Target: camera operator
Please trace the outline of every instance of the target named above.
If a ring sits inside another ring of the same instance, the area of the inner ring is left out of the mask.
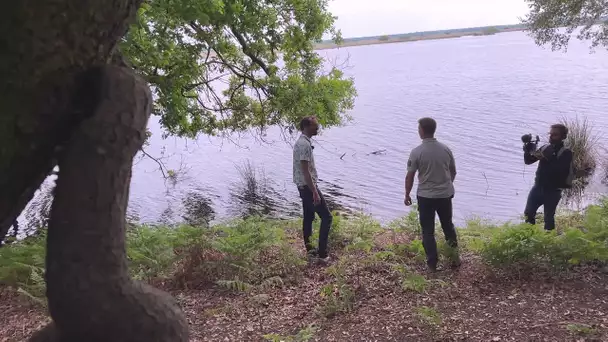
[[[555,229],[555,216],[557,205],[561,199],[562,189],[571,187],[572,175],[572,163],[573,155],[571,150],[564,146],[564,141],[567,137],[568,131],[567,127],[561,124],[551,125],[549,143],[536,150],[536,143],[531,141],[531,136],[526,136],[522,137],[524,144],[524,161],[527,166],[538,161],[539,163],[536,173],[534,185],[529,193],[524,213],[526,218],[526,223],[535,224],[536,212],[541,205],[544,206],[544,228],[549,231]]]

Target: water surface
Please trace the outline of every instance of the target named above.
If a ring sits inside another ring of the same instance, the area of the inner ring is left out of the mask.
[[[410,150],[420,143],[417,133],[417,118],[432,115],[438,122],[437,137],[451,147],[455,155],[458,173],[454,203],[455,220],[460,223],[474,216],[500,221],[516,219],[521,215],[536,166],[524,166],[520,137],[527,132],[547,137],[548,127],[562,116],[585,116],[593,123],[598,134],[603,134],[608,123],[608,56],[604,50],[590,55],[586,44],[574,41],[567,54],[539,48],[522,31],[488,36],[352,47],[319,52],[332,60],[348,61],[347,73],[355,78],[358,95],[355,109],[350,113],[355,120],[344,127],[325,130],[315,140],[315,156],[323,190],[344,206],[369,213],[385,222],[408,213],[403,204],[405,163]],[[183,197],[203,195],[206,199],[188,210],[205,212],[211,206],[219,219],[238,213],[230,190],[238,189],[239,173],[235,167],[248,160],[257,168],[263,169],[269,182],[266,187],[276,190],[273,205],[298,213],[297,191],[291,181],[291,147],[276,130],[269,130],[264,143],[250,134],[230,140],[202,136],[196,141],[172,138],[162,139],[157,117],[153,117],[149,126],[154,135],[146,151],[154,155],[172,156],[163,161],[172,169],[186,168],[174,186],[164,181],[153,160],[143,159],[135,165],[131,193],[130,212],[144,222],[185,220]],[[599,182],[593,182],[587,193],[593,196],[606,190]]]

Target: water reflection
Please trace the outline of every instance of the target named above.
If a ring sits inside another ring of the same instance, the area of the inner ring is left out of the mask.
[[[289,190],[278,186],[276,180],[269,177],[263,169],[255,166],[248,160],[236,167],[239,177],[237,181],[229,185],[229,196],[227,205],[229,217],[247,218],[253,216],[261,216],[275,218],[301,218],[301,203],[297,197],[292,199],[285,196]],[[168,205],[157,218],[148,223],[155,223],[167,225],[173,225],[182,223],[194,226],[206,227],[213,223],[218,217],[217,205],[221,205],[220,197],[206,189],[192,188],[185,192],[180,192],[174,184],[166,192]],[[45,182],[25,211],[19,223],[18,221],[8,235],[18,239],[34,234],[47,227],[51,208],[54,182]],[[320,187],[330,210],[344,216],[352,215],[360,209],[362,199],[351,195],[339,184],[320,179]],[[608,160],[598,163],[595,173],[577,178],[572,189],[564,190],[564,204],[575,204],[584,199],[586,190],[595,176],[600,176],[604,184],[608,184]],[[127,221],[131,223],[140,223],[140,213],[149,217],[148,213],[136,203],[131,203],[128,209]]]
[[[348,215],[353,214],[354,210],[352,204],[358,201],[356,197],[346,194],[343,187],[339,185],[329,182],[324,181],[320,181],[320,187],[330,211],[337,211],[344,215]],[[352,205],[345,204],[345,202],[351,202]]]
[[[171,204],[169,204],[163,211],[160,216],[159,219],[159,223],[165,225],[170,225],[174,223],[174,219],[173,218],[175,214]]]
[[[253,216],[261,216],[275,218],[296,218],[301,217],[301,203],[298,198],[289,199],[284,195],[288,189],[281,189],[274,180],[268,177],[264,169],[255,167],[248,159],[243,164],[236,166],[239,176],[239,180],[229,186],[230,192],[228,204],[228,213],[230,217],[238,217],[245,218]],[[167,206],[154,222],[146,222],[154,224],[173,225],[182,223],[194,226],[207,227],[218,217],[215,207],[221,198],[207,190],[196,188],[188,190],[184,193],[179,191],[176,183],[166,188]],[[33,235],[47,228],[53,199],[54,179],[49,179],[43,184],[25,210],[20,221],[16,221],[9,234],[12,239],[7,239],[7,243]],[[330,210],[339,212],[343,215],[348,215],[354,213],[353,203],[357,202],[357,198],[346,194],[343,187],[334,183],[321,180],[320,185]],[[130,224],[136,224],[141,222],[140,212],[147,217],[146,209],[139,204],[131,202],[127,210],[126,221]]]
[[[239,179],[230,186],[230,198],[229,211],[232,216],[244,218],[254,216],[277,216],[284,213],[288,207],[288,202],[286,198],[276,190],[276,183],[266,175],[263,169],[257,168],[248,160],[241,165],[236,166],[238,173]]]
[[[298,200],[289,200],[283,195],[288,189],[279,189],[276,182],[267,176],[266,172],[262,168],[258,168],[251,163],[248,159],[241,165],[236,166],[239,177],[238,181],[232,184],[230,188],[230,195],[229,210],[230,216],[244,218],[254,216],[260,216],[277,218],[290,217],[292,218],[301,216],[301,202]],[[321,180],[320,185],[329,208],[332,211],[338,211],[342,214],[353,214],[353,207],[344,203],[355,202],[356,198],[344,193],[344,188],[339,185]]]
[[[211,221],[215,219],[215,211],[213,208],[213,200],[201,190],[197,191],[189,191],[182,200],[182,203],[184,207],[184,212],[182,216],[183,222],[189,225],[196,226],[208,226]]]

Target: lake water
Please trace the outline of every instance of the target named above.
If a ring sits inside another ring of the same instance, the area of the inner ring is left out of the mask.
[[[537,47],[522,31],[489,36],[353,47],[319,52],[331,60],[348,61],[347,73],[355,78],[358,95],[355,109],[350,113],[355,120],[344,127],[324,130],[315,140],[315,156],[322,190],[343,206],[368,213],[385,222],[408,213],[403,204],[405,164],[410,150],[420,142],[417,132],[417,118],[432,115],[438,122],[437,137],[453,149],[458,169],[453,215],[458,223],[475,216],[500,221],[516,219],[521,215],[536,166],[524,166],[520,138],[522,134],[533,133],[545,138],[550,125],[563,116],[586,116],[598,134],[604,133],[608,123],[608,53],[601,51],[590,55],[587,45],[574,40],[567,54]],[[144,222],[180,221],[184,208],[182,199],[188,193],[197,192],[210,201],[219,218],[232,215],[233,199],[230,190],[240,178],[236,166],[248,160],[257,168],[263,169],[272,186],[282,198],[276,202],[299,212],[297,192],[291,181],[291,147],[276,130],[269,130],[264,143],[250,135],[228,140],[203,136],[196,141],[172,138],[162,139],[156,116],[151,118],[150,129],[154,134],[147,149],[150,154],[159,155],[162,148],[169,157],[164,161],[169,168],[186,167],[175,186],[165,182],[152,159],[143,159],[135,165],[131,193],[130,212]],[[607,190],[596,180],[586,191],[592,197]]]

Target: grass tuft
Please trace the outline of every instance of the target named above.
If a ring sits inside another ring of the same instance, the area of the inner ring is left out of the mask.
[[[571,202],[580,202],[584,194],[585,190],[589,184],[593,175],[600,164],[599,158],[600,138],[594,131],[592,125],[586,117],[582,118],[576,117],[572,118],[562,117],[559,122],[565,125],[569,131],[568,136],[564,144],[571,149],[573,153],[573,165],[575,170],[589,170],[588,173],[577,175],[573,181],[572,188],[563,190],[565,204]]]

